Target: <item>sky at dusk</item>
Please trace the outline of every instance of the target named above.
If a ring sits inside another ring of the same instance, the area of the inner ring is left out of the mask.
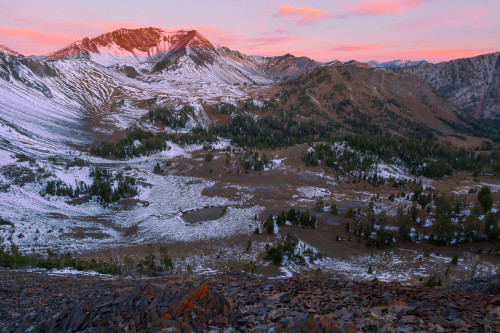
[[[215,45],[225,46],[249,54],[272,56],[291,53],[297,56],[307,56],[319,61],[341,60],[345,61],[353,59],[362,61],[375,60],[383,61],[397,59],[424,59],[435,62],[500,51],[500,0],[354,0],[348,1],[326,0],[298,1],[189,0],[168,1],[164,0],[42,0],[0,0],[0,43],[26,55],[43,54],[56,50],[85,37],[92,37],[121,28],[158,27],[166,30],[193,29],[197,30]]]

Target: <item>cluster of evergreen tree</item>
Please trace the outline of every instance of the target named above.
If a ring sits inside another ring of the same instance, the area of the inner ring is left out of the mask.
[[[419,186],[415,189],[414,193],[411,198],[411,201],[418,203],[421,207],[423,209],[431,203],[433,199],[433,197],[431,193],[424,193],[423,186]]]
[[[313,229],[317,227],[317,221],[316,216],[310,214],[309,210],[303,211],[299,209],[295,210],[292,206],[288,212],[282,211],[281,214],[277,216],[277,223],[279,226],[284,224],[288,221],[297,226],[304,228],[311,228]]]
[[[366,212],[353,213],[353,217],[355,217],[355,223],[353,231],[354,235],[365,239],[367,246],[375,246],[380,249],[382,249],[392,244],[394,239],[392,232],[386,228],[388,223],[386,213],[384,212],[376,213],[373,209],[373,205],[372,203]],[[350,230],[350,226],[346,224],[346,230]]]
[[[298,238],[292,233],[288,233],[286,237],[284,242],[279,243],[277,246],[273,247],[267,245],[267,255],[265,259],[272,260],[273,264],[277,265],[281,265],[283,261],[285,254],[292,261],[295,254],[295,249],[298,243]]]
[[[88,192],[88,187],[85,183],[81,182],[77,184],[74,189],[72,185],[69,185],[58,179],[59,180],[52,180],[47,182],[43,191],[42,192],[43,195],[62,196],[66,196],[72,198],[80,197],[79,196]]]
[[[454,170],[460,170],[477,171],[485,167],[494,168],[489,164],[485,165],[484,161],[479,160],[474,152],[468,149],[455,147],[449,143],[445,143],[423,139],[417,139],[391,135],[381,136],[372,136],[365,134],[350,135],[343,138],[349,145],[349,146],[357,151],[372,153],[389,162],[393,162],[402,161],[410,170],[412,174],[438,178],[452,174]],[[492,153],[490,159],[496,163],[499,157]]]
[[[238,111],[238,107],[232,104],[223,102],[214,106],[212,110],[212,113],[221,114],[232,115],[232,114],[237,112]]]
[[[98,145],[91,148],[90,152],[94,155],[108,158],[113,157],[121,159],[137,157],[144,155],[149,155],[167,149],[166,136],[164,133],[155,133],[137,128],[133,128],[127,131],[126,137],[120,140],[116,143],[103,142]]]
[[[456,122],[440,117],[436,117],[441,121],[448,126],[454,129],[459,132],[468,134],[472,136],[481,137],[487,137],[491,138],[495,142],[500,142],[500,120],[496,119],[476,119],[472,116],[466,113],[456,113],[457,117],[461,122]]]
[[[429,238],[429,242],[435,245],[445,245],[453,242],[462,243],[485,240],[496,241],[500,239],[500,230],[499,226],[500,212],[491,212],[493,201],[490,188],[484,185],[478,193],[477,201],[472,208],[465,195],[459,195],[444,193],[439,194],[433,193],[425,193],[421,187],[417,188],[410,199],[415,203],[406,212],[400,211],[398,215],[400,240],[411,240],[410,233],[411,223],[415,223],[420,213],[417,203],[422,209],[426,208],[429,213],[433,207],[435,210],[435,218],[433,228]],[[482,214],[486,214],[484,219],[479,218]],[[469,208],[470,212],[466,212]]]
[[[185,128],[190,116],[194,115],[194,108],[188,105],[184,105],[181,109],[177,110],[167,106],[159,107],[154,110],[150,111],[145,118],[160,123],[164,126],[168,126],[174,128]]]
[[[144,259],[135,264],[131,258],[126,258],[124,266],[126,273],[133,274],[137,273],[141,275],[156,276],[164,272],[171,271],[173,268],[173,261],[168,252],[168,247],[164,245],[160,246],[157,250],[152,244],[147,244],[148,250],[146,255]]]
[[[10,248],[7,248],[3,245],[0,246],[0,266],[16,269],[31,267],[47,269],[58,269],[70,267],[80,271],[87,271],[91,270],[102,274],[121,275],[122,273],[120,265],[102,261],[97,261],[94,259],[89,260],[73,258],[70,253],[57,254],[47,249],[47,255],[43,256],[39,254],[28,254],[20,252],[18,248],[15,244],[11,243]]]
[[[263,229],[267,230],[267,234],[274,234],[275,226],[275,221],[278,226],[282,226],[286,224],[287,221],[290,221],[293,225],[302,227],[303,228],[309,228],[313,229],[317,227],[317,220],[315,216],[310,214],[309,210],[304,211],[296,210],[292,208],[287,212],[283,211],[278,215],[274,218],[271,213],[263,224]]]
[[[259,172],[264,170],[265,167],[269,166],[270,162],[267,157],[265,153],[262,153],[262,155],[249,149],[247,149],[240,157],[240,163],[244,168],[247,173],[252,169]]]
[[[478,192],[478,200],[469,214],[462,213],[469,205],[465,197],[444,193],[434,196],[435,212],[435,223],[429,241],[437,245],[445,245],[453,241],[459,242],[465,242],[485,240],[495,241],[500,239],[500,230],[499,226],[500,212],[491,212],[492,205],[493,201],[491,195],[491,191],[489,187],[485,186]],[[479,219],[482,214],[486,215],[484,219]]]
[[[191,133],[166,133],[162,132],[156,133],[138,128],[132,128],[127,131],[126,137],[115,143],[103,142],[90,148],[90,153],[94,155],[107,158],[113,158],[124,159],[142,156],[146,156],[169,149],[166,141],[171,141],[178,144],[188,144],[211,143],[218,141],[216,136],[201,128],[194,128]]]
[[[128,176],[123,176],[123,174],[119,172],[115,176],[109,171],[105,169],[96,168],[91,170],[90,175],[89,175],[92,179],[92,183],[90,186],[80,181],[74,188],[60,180],[56,180],[48,181],[45,185],[42,195],[48,195],[63,196],[72,198],[76,198],[82,195],[88,195],[97,199],[101,205],[106,206],[110,203],[119,201],[121,199],[133,197],[137,195],[138,191],[135,178]]]
[[[96,168],[91,171],[90,175],[93,179],[93,182],[89,189],[89,194],[93,197],[97,197],[101,205],[105,206],[112,202],[116,202],[124,198],[128,198],[136,196],[138,192],[135,178],[127,176],[124,177],[122,173],[118,173],[113,177],[112,173],[105,169]]]
[[[271,235],[275,233],[275,222],[272,214],[269,215],[269,216],[263,224],[263,229],[265,229],[269,235]]]
[[[358,153],[345,148],[337,148],[333,145],[327,144],[320,144],[318,145],[313,145],[311,149],[305,154],[304,159],[306,167],[309,166],[316,166],[325,161],[325,166],[339,170],[341,166],[345,173],[351,173],[351,171],[366,172],[372,169],[376,161],[370,156],[362,156]]]
[[[148,252],[144,259],[140,260],[136,263],[129,257],[125,257],[123,262],[106,262],[101,260],[97,261],[94,259],[80,259],[72,257],[70,253],[63,253],[59,254],[47,249],[47,255],[22,253],[15,244],[11,243],[10,248],[0,244],[0,266],[15,269],[25,268],[60,269],[69,267],[79,271],[94,271],[102,274],[119,275],[140,275],[157,276],[165,272],[172,271],[174,264],[172,258],[170,257],[166,246],[160,246],[156,248],[152,245],[148,243]]]
[[[273,264],[278,265],[282,265],[285,255],[287,258],[288,262],[293,262],[300,265],[305,265],[307,262],[306,258],[308,257],[310,264],[319,259],[323,259],[327,255],[317,252],[310,248],[304,249],[298,249],[297,251],[298,239],[293,233],[288,233],[283,242],[279,242],[276,246],[272,247],[268,245],[266,246],[267,250],[267,255],[264,259],[272,260]]]
[[[312,120],[301,122],[291,113],[281,113],[281,114],[262,117],[256,120],[253,117],[239,114],[230,119],[228,124],[224,126],[214,126],[211,130],[212,133],[224,137],[231,138],[233,144],[243,147],[256,148],[260,149],[267,148],[276,149],[306,142],[312,142],[316,140],[324,140],[330,138],[334,135],[336,126],[334,124],[324,125],[318,123]]]

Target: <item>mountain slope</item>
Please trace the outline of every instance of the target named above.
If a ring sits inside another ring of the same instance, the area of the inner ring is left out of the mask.
[[[149,61],[168,52],[180,42],[189,32],[183,31],[169,32],[156,28],[142,28],[138,29],[121,29],[101,35],[92,39],[86,38],[73,43],[66,47],[47,55],[48,59],[58,59],[78,56],[87,58],[106,67],[118,64],[127,64],[131,65],[138,64]]]
[[[252,56],[246,55],[230,49],[226,47],[219,47],[217,50],[221,56],[225,58],[228,63],[238,68],[243,72],[248,74],[249,76],[256,75],[268,77],[277,82],[284,81],[291,78],[294,78],[300,75],[308,72],[323,65],[320,63],[305,57],[295,57],[290,54],[274,57]]]
[[[455,132],[442,119],[446,122],[461,122],[457,116],[458,109],[451,103],[437,94],[431,86],[415,76],[406,74],[400,74],[384,71],[375,71],[361,66],[349,65],[326,66],[276,87],[280,105],[284,108],[323,122],[334,121],[349,129],[363,129],[377,133],[385,131],[408,135],[426,135],[418,124],[423,124],[428,128],[433,129],[435,133],[446,135]]]
[[[397,72],[412,74],[417,76],[429,83],[440,93],[445,97],[471,114],[473,114],[477,117],[492,118],[500,116],[500,52],[483,55],[471,58],[467,58],[434,64],[406,68],[392,69]]]
[[[54,89],[49,88],[51,82],[56,76],[49,76],[56,73],[53,67],[46,66],[43,62],[39,62],[26,58],[14,58],[0,53],[0,136],[1,148],[11,152],[17,152],[30,153],[38,156],[58,151],[65,151],[71,145],[89,143],[89,136],[81,130],[79,120],[83,119],[82,107],[75,101]]]

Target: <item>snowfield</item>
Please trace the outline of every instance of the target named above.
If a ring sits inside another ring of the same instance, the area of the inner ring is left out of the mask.
[[[240,233],[250,233],[259,225],[252,218],[264,208],[257,206],[246,208],[235,208],[245,203],[245,196],[241,202],[218,197],[206,197],[201,194],[204,188],[213,186],[213,182],[198,178],[172,175],[160,176],[151,173],[156,160],[149,157],[149,162],[144,158],[132,159],[126,164],[132,168],[124,174],[136,177],[139,182],[139,195],[135,198],[139,203],[132,209],[121,209],[118,202],[105,209],[94,200],[77,204],[68,203],[70,198],[42,195],[43,183],[48,180],[59,179],[69,185],[75,185],[78,181],[91,185],[89,175],[91,167],[74,167],[67,169],[61,165],[56,165],[46,162],[7,164],[12,167],[16,165],[34,173],[41,168],[51,170],[51,175],[39,183],[33,182],[21,185],[4,178],[1,182],[9,188],[5,191],[0,191],[0,208],[3,217],[15,224],[13,228],[2,228],[0,232],[5,240],[12,239],[21,249],[42,251],[46,248],[75,252],[93,251],[102,248],[151,242],[195,241],[204,239],[221,238]],[[227,212],[220,218],[214,221],[188,224],[181,217],[183,212],[201,209],[209,206],[228,207]],[[171,149],[157,155],[162,157],[189,156],[186,151],[176,145]],[[132,238],[123,237],[127,228],[138,226],[139,233]],[[123,162],[110,163],[106,159],[106,167],[123,171]],[[94,163],[103,159],[90,158]]]

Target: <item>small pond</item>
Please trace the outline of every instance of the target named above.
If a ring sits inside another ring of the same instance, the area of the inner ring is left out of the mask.
[[[196,223],[208,221],[212,221],[218,219],[224,215],[225,211],[225,207],[209,207],[193,211],[183,212],[182,217],[186,222],[191,223]]]

